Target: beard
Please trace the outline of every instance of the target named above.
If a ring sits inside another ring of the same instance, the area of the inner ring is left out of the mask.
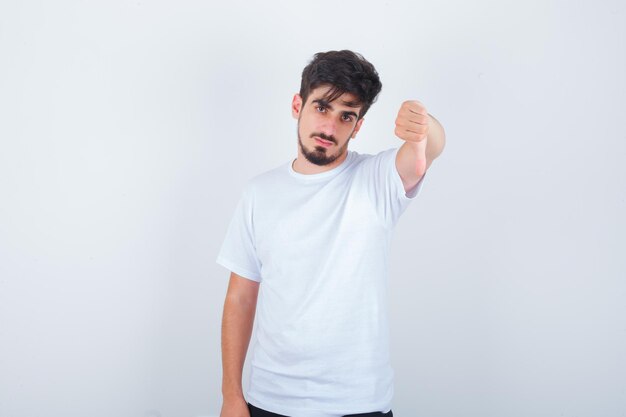
[[[345,144],[339,148],[336,154],[329,154],[329,149],[320,145],[312,147],[314,149],[307,149],[302,141],[300,133],[300,124],[298,120],[298,141],[301,152],[307,161],[319,166],[324,166],[330,164],[343,155],[347,150],[350,139],[346,140]],[[313,133],[309,136],[312,137],[317,136],[323,139],[331,141],[336,144],[337,140],[333,137],[329,137],[322,133]]]

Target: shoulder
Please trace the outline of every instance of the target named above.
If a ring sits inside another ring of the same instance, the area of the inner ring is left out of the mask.
[[[262,195],[281,187],[288,175],[288,167],[287,162],[279,166],[255,175],[247,180],[243,186],[242,193],[245,197],[253,201],[256,195]]]
[[[371,170],[376,169],[380,169],[384,165],[393,162],[395,163],[395,159],[398,149],[399,148],[390,148],[378,152],[374,154],[359,154],[355,152],[355,165],[363,169],[367,169]]]

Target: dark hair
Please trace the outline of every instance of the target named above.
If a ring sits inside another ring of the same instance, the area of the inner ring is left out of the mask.
[[[369,108],[375,101],[382,87],[378,74],[373,65],[357,53],[347,50],[316,53],[311,62],[303,69],[301,82],[300,95],[304,103],[313,89],[323,85],[330,85],[331,87],[324,98],[331,102],[346,92],[354,95],[359,99],[355,106],[362,105],[359,118],[363,117]]]

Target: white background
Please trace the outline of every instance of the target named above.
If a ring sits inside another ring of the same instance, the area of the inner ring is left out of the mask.
[[[220,325],[228,273],[214,261],[242,187],[249,178],[296,157],[296,122],[290,117],[291,96],[299,90],[300,72],[315,52],[348,48],[362,53],[378,70],[384,86],[351,149],[370,154],[402,144],[393,134],[394,118],[402,100],[419,99],[446,128],[447,148],[431,168],[420,197],[406,210],[397,227],[392,248],[392,352],[397,384],[393,407],[396,416],[626,416],[626,126],[626,7],[622,1],[406,1],[234,2],[114,1],[1,1],[0,6],[0,416],[5,417],[57,416],[174,417],[218,416],[221,405]]]

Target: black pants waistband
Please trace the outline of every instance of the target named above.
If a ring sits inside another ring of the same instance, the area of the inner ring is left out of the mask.
[[[275,413],[264,410],[254,406],[247,402],[251,417],[290,417]],[[350,414],[343,417],[393,417],[393,413],[391,409],[390,411],[386,413],[380,412],[376,412],[356,414]]]

